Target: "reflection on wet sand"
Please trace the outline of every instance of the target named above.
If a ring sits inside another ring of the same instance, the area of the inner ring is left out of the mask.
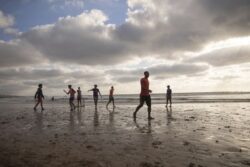
[[[94,122],[94,127],[100,126],[99,125],[99,117],[97,107],[95,107],[94,117],[93,124]]]
[[[80,106],[77,110],[77,116],[78,124],[81,125],[82,125],[82,108]],[[84,109],[83,108],[83,110],[84,110]]]
[[[75,128],[75,118],[74,117],[75,111],[70,111],[70,125],[69,123],[70,130],[74,130]]]
[[[40,112],[35,111],[34,113],[36,118],[35,123],[35,124],[37,128],[36,128],[38,132],[42,132],[43,130],[44,125],[43,124],[43,112],[42,111]]]
[[[173,119],[172,114],[172,107],[166,107],[167,115],[167,125],[169,125]]]
[[[107,109],[109,112],[109,123],[112,125],[114,121],[114,116],[115,108],[111,109],[113,110],[107,108]]]
[[[151,121],[152,120],[148,120],[148,122],[146,126],[142,126],[138,124],[136,119],[134,119],[134,123],[138,130],[142,133],[151,133],[152,132]]]

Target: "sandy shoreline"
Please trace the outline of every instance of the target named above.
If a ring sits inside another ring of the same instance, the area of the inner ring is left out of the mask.
[[[35,112],[31,109],[33,104],[15,104],[1,103],[0,122],[0,151],[0,166],[30,166],[34,167],[51,166],[61,166],[118,167],[137,166],[141,167],[184,166],[201,166],[205,167],[216,166],[233,166],[241,167],[250,166],[250,103],[244,103],[177,104],[173,106],[172,113],[166,110],[165,105],[153,105],[152,114],[155,119],[149,122],[147,119],[146,107],[143,107],[138,113],[138,117],[135,123],[131,117],[136,105],[120,105],[113,111],[107,111],[103,104],[96,110],[90,105],[70,113],[67,103],[66,105],[49,104],[45,105],[46,110],[42,112],[39,110]]]

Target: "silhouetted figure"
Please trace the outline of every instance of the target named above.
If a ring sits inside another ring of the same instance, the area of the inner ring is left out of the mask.
[[[148,82],[149,73],[150,72],[146,71],[144,73],[144,78],[141,78],[140,82],[141,84],[140,102],[140,103],[137,107],[134,113],[133,114],[134,119],[136,119],[136,115],[138,111],[144,104],[145,101],[148,107],[148,119],[155,119],[151,117],[151,100],[150,93],[152,92],[149,88],[149,80]]]
[[[52,96],[51,101],[52,101],[56,100],[54,98],[54,96]]]
[[[172,90],[171,90],[169,85],[167,86],[166,97],[166,108],[168,105],[168,101],[170,104],[170,108],[172,105]]]
[[[65,93],[70,95],[69,102],[71,110],[72,111],[76,108],[74,102],[75,95],[76,91],[72,88],[72,85],[68,85],[68,90],[69,88],[68,93],[65,89],[64,91]]]
[[[89,91],[93,91],[93,96],[95,107],[97,107],[98,99],[99,96],[97,95],[100,95],[102,99],[102,96],[98,88],[97,89],[97,85],[95,84],[93,89],[87,90]]]
[[[112,85],[110,91],[109,96],[109,100],[106,106],[108,109],[108,106],[112,101],[113,105],[113,109],[115,107],[113,94],[114,92],[114,88]]]
[[[39,83],[38,88],[35,94],[34,99],[36,100],[37,98],[37,103],[35,105],[33,109],[36,110],[36,107],[40,104],[41,105],[41,109],[44,110],[43,106],[43,102],[44,96],[42,90],[42,84],[40,84]]]
[[[81,107],[82,105],[82,96],[81,92],[80,87],[78,87],[77,94],[77,99],[78,107]]]

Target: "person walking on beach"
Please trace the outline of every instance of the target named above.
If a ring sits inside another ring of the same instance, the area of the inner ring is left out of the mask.
[[[115,108],[114,99],[113,95],[114,91],[114,87],[112,85],[110,91],[109,96],[109,100],[106,106],[108,109],[108,105],[112,102],[113,104],[113,108]]]
[[[71,110],[72,111],[76,108],[74,102],[75,95],[76,91],[72,88],[72,85],[68,85],[68,90],[69,88],[68,93],[65,89],[64,91],[65,93],[70,95],[69,102]]]
[[[98,95],[100,95],[102,99],[102,96],[98,88],[97,89],[97,85],[95,84],[93,89],[87,90],[89,91],[93,91],[93,96],[95,107],[97,107],[98,99]]]
[[[170,104],[170,108],[172,105],[172,90],[170,89],[170,85],[167,86],[166,97],[166,107],[168,107],[168,101]]]
[[[152,92],[149,88],[149,83],[148,79],[149,77],[149,73],[150,72],[146,71],[144,73],[144,78],[141,78],[140,82],[141,86],[140,100],[140,104],[137,107],[134,113],[133,114],[133,118],[136,119],[136,115],[138,111],[144,104],[145,101],[148,107],[148,119],[150,120],[155,118],[151,117],[151,100],[150,93]]]
[[[80,87],[78,87],[77,94],[77,99],[78,107],[81,107],[82,105],[82,96]]]
[[[39,83],[38,88],[35,94],[34,99],[36,100],[37,98],[37,103],[35,105],[33,109],[36,110],[36,107],[40,104],[41,105],[41,109],[44,110],[43,105],[44,96],[42,90],[42,86],[44,85],[40,84]]]

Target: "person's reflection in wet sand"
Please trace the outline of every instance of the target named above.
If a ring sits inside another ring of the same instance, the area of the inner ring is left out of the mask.
[[[144,126],[142,127],[138,124],[136,119],[134,119],[134,123],[138,130],[142,133],[146,133],[151,134],[152,130],[151,124],[151,120],[149,118],[147,126]]]
[[[172,114],[172,107],[166,107],[167,115],[167,125],[169,125],[173,119]]]
[[[82,125],[82,108],[80,106],[77,110],[77,116],[78,124],[81,125]],[[83,110],[84,110],[84,109],[83,108]]]
[[[94,127],[100,126],[99,125],[99,117],[97,108],[95,108],[94,117],[94,118],[93,122],[94,120],[93,124],[94,122]]]
[[[107,109],[109,112],[109,124],[113,127],[114,120],[114,116],[115,108],[109,109],[107,107]]]
[[[35,122],[36,126],[36,129],[38,132],[42,132],[43,130],[44,125],[43,124],[43,111],[39,112],[34,111],[36,112],[34,112],[36,118]]]
[[[75,120],[74,115],[75,117],[75,111],[70,111],[70,125],[69,126],[71,131],[73,131],[75,127]]]

